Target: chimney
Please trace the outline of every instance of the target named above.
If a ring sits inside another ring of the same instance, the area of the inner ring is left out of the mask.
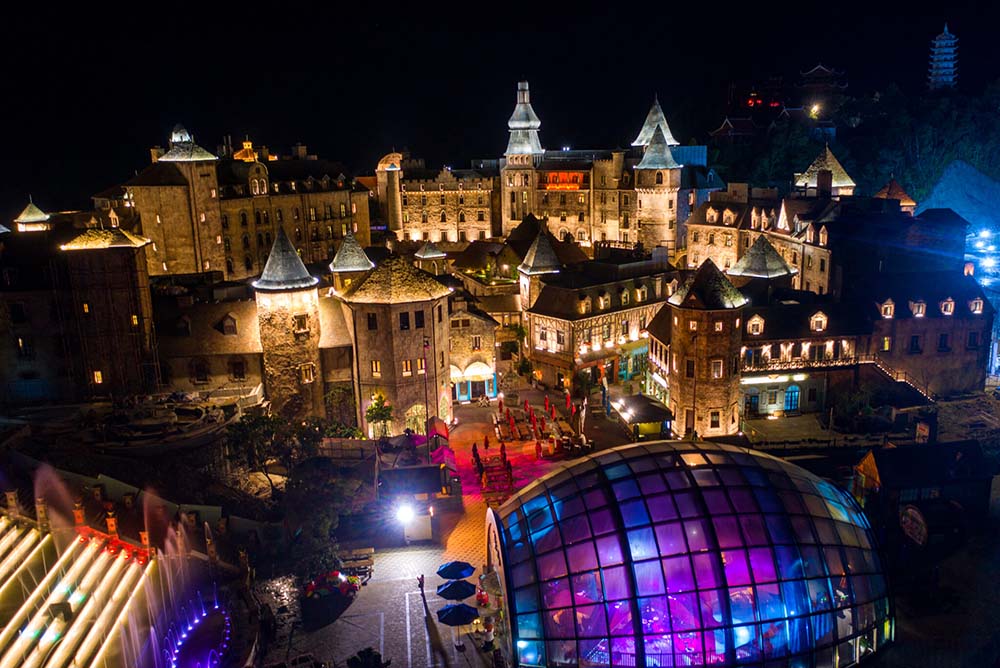
[[[155,146],[150,149],[151,162],[154,163],[158,162],[159,158],[164,155],[165,151],[161,146]]]
[[[825,169],[821,169],[817,174],[816,196],[820,198],[830,198],[832,194],[832,171]]]

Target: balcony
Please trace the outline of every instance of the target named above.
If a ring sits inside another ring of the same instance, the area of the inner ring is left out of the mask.
[[[791,371],[815,368],[846,367],[863,362],[871,362],[870,356],[865,355],[814,359],[804,358],[794,358],[790,360],[764,360],[760,362],[748,364],[744,360],[741,366],[742,372],[781,371]]]

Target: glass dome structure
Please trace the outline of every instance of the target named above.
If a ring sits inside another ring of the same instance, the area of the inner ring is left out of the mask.
[[[846,667],[880,649],[892,636],[891,610],[885,578],[869,524],[852,498],[835,486],[793,464],[762,453],[721,444],[661,441],[624,446],[575,460],[526,487],[498,509],[487,513],[488,559],[497,572],[503,590],[511,651],[522,666],[731,666]]]

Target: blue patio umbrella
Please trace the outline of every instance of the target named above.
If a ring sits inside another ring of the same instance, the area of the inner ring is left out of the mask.
[[[460,604],[449,604],[436,612],[439,623],[454,627],[469,624],[479,616],[478,610],[475,608],[466,604],[458,603]]]
[[[444,564],[438,568],[437,573],[440,577],[449,580],[461,579],[469,577],[475,572],[475,568],[469,563],[461,561],[453,561]]]
[[[442,598],[449,600],[461,600],[470,597],[475,593],[476,589],[475,585],[465,580],[451,580],[437,587],[437,594]]]

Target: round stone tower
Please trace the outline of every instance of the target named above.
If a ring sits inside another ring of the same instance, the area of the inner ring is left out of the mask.
[[[709,259],[666,301],[671,314],[670,357],[668,364],[671,411],[675,414],[674,430],[686,436],[721,436],[737,433],[740,428],[739,405],[739,358],[741,342],[740,321],[742,308],[748,301]]]
[[[681,181],[682,166],[674,160],[665,135],[659,124],[653,130],[652,137],[641,160],[635,168],[635,186],[639,204],[638,215],[640,233],[639,240],[648,248],[663,246],[669,249],[672,258],[677,248],[677,199]]]
[[[265,393],[276,412],[291,419],[299,419],[309,416],[320,416],[324,415],[323,380],[319,350],[320,335],[321,337],[317,287],[318,279],[309,274],[283,228],[279,226],[275,241],[262,274],[253,284],[256,291],[257,312],[260,338],[263,355]]]

